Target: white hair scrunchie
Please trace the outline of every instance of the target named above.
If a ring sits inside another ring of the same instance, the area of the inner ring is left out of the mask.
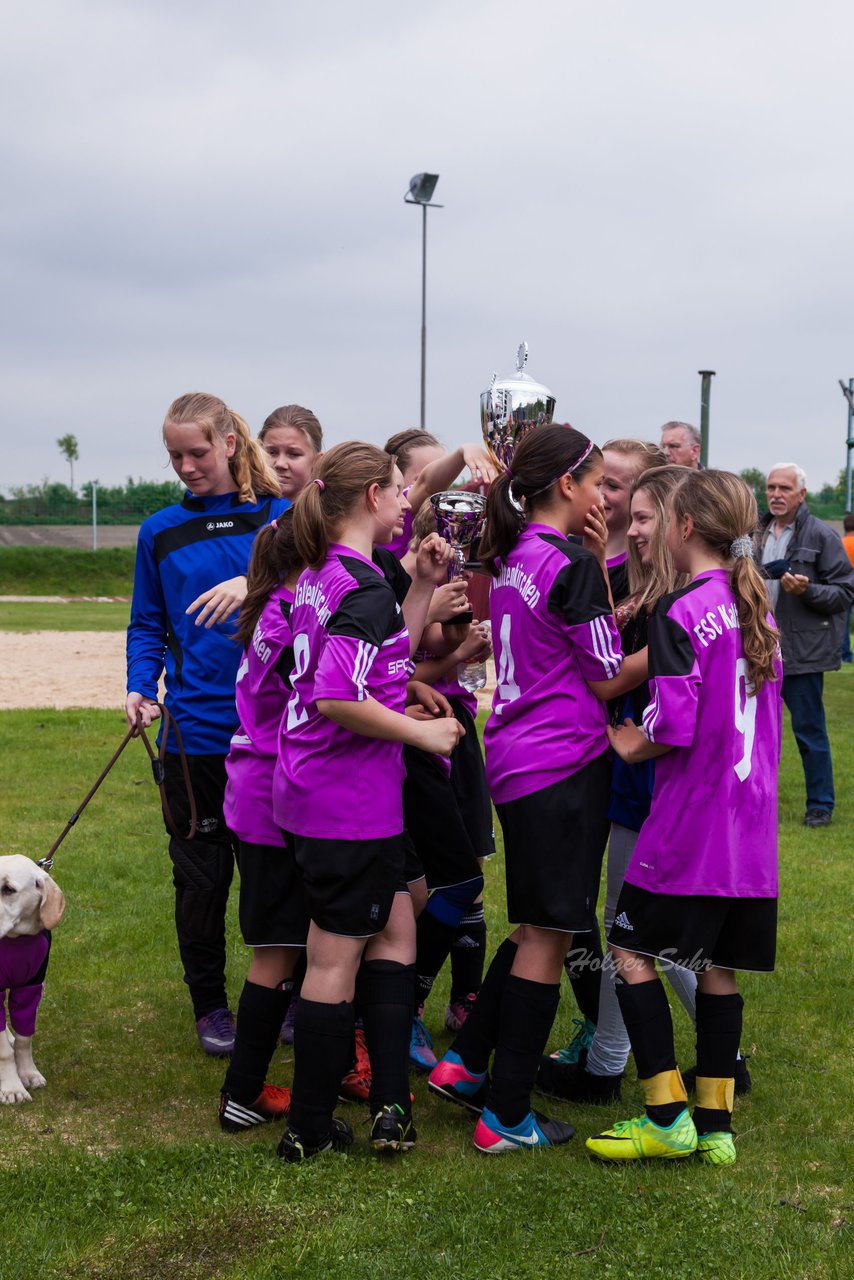
[[[753,552],[753,541],[751,537],[747,535],[742,535],[731,542],[730,553],[732,558],[737,559],[751,557]]]

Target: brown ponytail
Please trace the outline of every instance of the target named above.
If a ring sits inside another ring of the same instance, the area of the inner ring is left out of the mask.
[[[748,666],[748,679],[757,694],[765,681],[776,679],[775,664],[779,650],[779,633],[767,620],[770,604],[765,583],[750,553],[733,558],[732,545],[738,539],[751,539],[758,522],[756,501],[752,492],[740,477],[725,471],[688,469],[673,494],[670,504],[678,521],[691,515],[696,533],[720,559],[731,563],[730,584],[736,597],[743,647]],[[746,549],[746,542],[738,550]]]
[[[415,449],[423,447],[442,447],[438,439],[426,430],[416,429],[408,429],[395,434],[387,440],[384,446],[384,451],[394,457],[402,473],[406,472],[410,464],[411,456]]]
[[[293,507],[293,525],[296,550],[303,562],[313,569],[319,568],[326,559],[330,542],[336,536],[342,523],[374,483],[385,489],[393,482],[395,459],[384,451],[372,445],[355,440],[334,446],[319,460],[312,479],[300,493]]]
[[[229,433],[235,434],[235,451],[229,462],[229,471],[236,484],[240,503],[253,503],[262,494],[279,495],[279,483],[263,449],[252,437],[246,422],[219,398],[210,394],[197,392],[185,394],[174,401],[167,412],[164,425],[196,425],[211,443],[216,439],[224,442]]]
[[[247,573],[247,594],[241,607],[235,639],[244,650],[249,647],[259,618],[270,594],[281,582],[305,567],[296,550],[293,529],[293,509],[289,508],[272,524],[264,525],[255,537]]]
[[[549,499],[551,486],[578,463],[590,445],[589,439],[568,424],[555,424],[535,428],[528,433],[517,448],[510,468],[491,483],[487,501],[485,530],[480,545],[480,558],[492,576],[498,576],[497,559],[505,557],[513,549],[529,517],[534,515],[538,506],[537,498]],[[601,458],[601,451],[593,445],[582,462],[572,470],[573,479],[580,480]]]

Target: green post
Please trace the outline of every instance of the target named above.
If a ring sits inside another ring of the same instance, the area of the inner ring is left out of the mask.
[[[711,378],[716,375],[714,370],[700,370],[699,374],[702,380],[701,387],[701,413],[700,417],[701,443],[700,463],[704,468],[708,466],[709,427],[709,411],[711,384]]]

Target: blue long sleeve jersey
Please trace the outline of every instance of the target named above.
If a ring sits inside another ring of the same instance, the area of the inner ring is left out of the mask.
[[[195,618],[184,611],[197,596],[223,581],[246,572],[254,539],[259,529],[289,507],[288,499],[266,495],[254,503],[239,503],[236,493],[198,498],[187,492],[182,502],[152,515],[142,523],[138,539],[130,623],[127,632],[128,692],[135,691],[153,699],[157,697],[158,680],[165,667],[166,705],[179,725],[188,754],[226,754],[236,726],[235,682],[241,651],[234,639],[236,616],[210,629],[195,626]]]

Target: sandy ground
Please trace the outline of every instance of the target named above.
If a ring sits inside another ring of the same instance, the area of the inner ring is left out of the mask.
[[[125,636],[123,632],[82,632],[36,631],[32,632],[0,632],[0,710],[33,707],[62,709],[76,707],[121,709],[125,695]]]
[[[76,632],[40,631],[21,633],[0,631],[0,710],[23,708],[122,708],[125,696],[125,632]],[[491,679],[480,695],[481,706],[489,706],[493,684]]]

